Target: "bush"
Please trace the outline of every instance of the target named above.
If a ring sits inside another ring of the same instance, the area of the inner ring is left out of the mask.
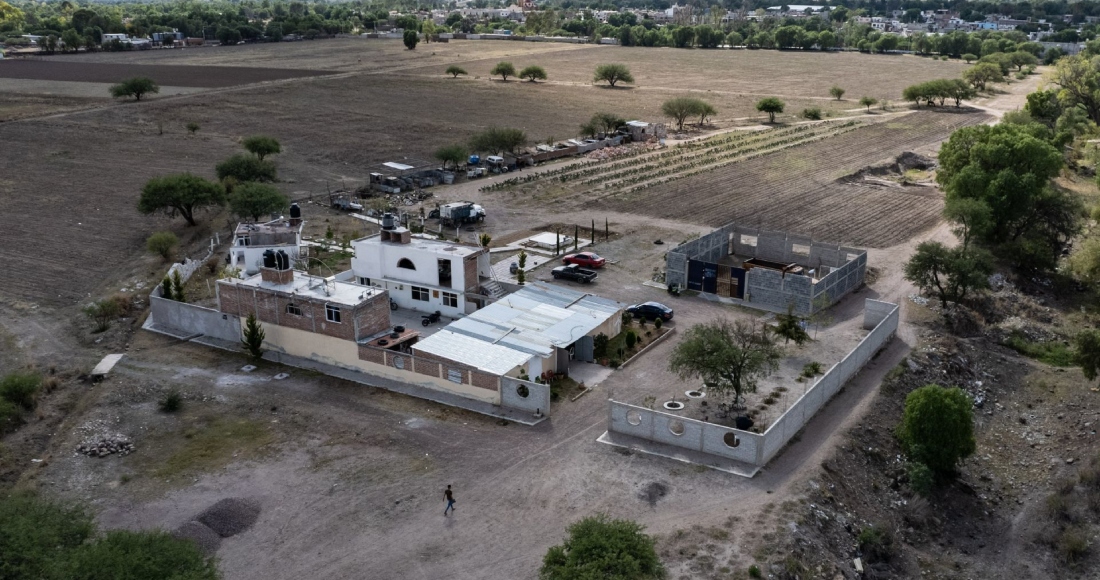
[[[908,470],[909,484],[913,492],[923,497],[929,497],[934,487],[934,476],[931,470],[925,464],[918,462],[914,462],[909,465]]]
[[[120,310],[118,302],[112,299],[103,299],[90,304],[83,309],[84,314],[95,322],[94,332],[103,332],[110,328],[110,323],[119,316]]]
[[[165,413],[174,413],[180,411],[183,405],[183,396],[177,391],[173,390],[167,394],[159,401],[158,406],[161,411]]]
[[[4,399],[0,398],[0,432],[9,425],[16,425],[21,423],[21,410],[15,405]]]
[[[607,355],[607,350],[610,339],[605,333],[600,333],[593,339],[594,349],[594,356],[597,358],[601,358]]]
[[[823,373],[823,365],[819,362],[813,361],[804,365],[801,374],[802,377],[809,378],[819,375]]]
[[[749,566],[748,573],[749,577],[752,578],[758,579],[763,577],[760,568],[754,564]]]
[[[806,119],[811,120],[820,120],[822,117],[822,111],[820,108],[813,107],[807,108],[802,111],[801,116]]]
[[[256,156],[243,154],[236,154],[216,165],[215,170],[219,179],[224,180],[231,178],[238,182],[254,181],[259,182],[271,182],[276,180],[277,173],[275,165],[271,160],[262,160]]]
[[[0,398],[17,407],[27,410],[32,410],[35,406],[37,393],[42,382],[41,376],[32,372],[17,372],[5,376],[0,382]]]
[[[114,530],[92,542],[83,544],[71,552],[62,568],[62,577],[92,580],[155,578],[166,578],[196,580],[216,580],[221,577],[213,560],[204,557],[195,542],[176,538],[164,531],[144,531]]]
[[[1023,355],[1053,366],[1062,367],[1074,366],[1076,357],[1073,351],[1063,343],[1058,341],[1042,342],[1031,342],[1021,332],[1017,331],[1005,339],[1004,344]]]
[[[1070,564],[1076,563],[1082,559],[1087,555],[1089,546],[1088,536],[1080,528],[1074,527],[1069,527],[1062,532],[1057,541],[1057,549],[1059,554],[1065,563]]]
[[[120,84],[112,85],[109,89],[110,94],[116,98],[134,97],[139,102],[144,94],[155,93],[159,93],[159,87],[153,80],[143,77],[135,77],[124,80]]]
[[[633,349],[633,348],[637,342],[638,338],[636,334],[633,330],[628,330],[625,337],[625,343],[627,349]]]
[[[179,242],[178,238],[173,232],[163,231],[152,234],[147,240],[147,248],[149,252],[160,256],[166,261],[171,260],[173,252]]]
[[[12,495],[0,494],[0,546],[0,578],[11,579],[37,579],[55,576],[56,566],[69,553],[81,545],[92,536],[94,529],[91,516],[83,509],[40,500],[31,494],[19,493]]]
[[[873,526],[869,526],[861,531],[858,537],[859,548],[869,562],[888,562],[892,554],[892,547],[893,541],[888,533]]]
[[[663,324],[663,323],[662,319],[658,318],[654,320],[654,325],[656,329],[658,329],[662,328]]]
[[[579,578],[594,578],[644,580],[653,580],[665,577],[665,571],[656,553],[654,539],[643,533],[644,527],[632,521],[609,519],[604,513],[582,519],[568,527],[568,538],[562,544],[551,547],[545,556],[539,574],[540,580],[573,580]]]
[[[915,390],[907,396],[902,421],[897,430],[898,439],[910,460],[923,463],[937,476],[944,476],[953,473],[957,463],[974,452],[976,447],[973,431],[972,403],[968,395],[959,388],[945,388],[932,384]]]

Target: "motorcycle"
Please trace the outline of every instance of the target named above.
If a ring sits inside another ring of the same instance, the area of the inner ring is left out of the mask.
[[[434,323],[439,321],[441,318],[441,311],[435,311],[434,313],[427,315],[422,315],[422,326],[429,326]]]
[[[398,308],[398,304],[392,299],[390,299],[390,307],[391,311],[396,311]]]

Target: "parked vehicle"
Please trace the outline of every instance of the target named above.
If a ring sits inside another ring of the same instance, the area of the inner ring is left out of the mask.
[[[659,318],[665,321],[670,321],[673,317],[674,311],[665,305],[657,302],[645,302],[645,303],[628,306],[625,311],[630,314],[635,318],[643,318],[651,320]]]
[[[582,283],[590,283],[596,280],[598,276],[596,272],[583,269],[575,264],[557,267],[552,270],[552,276],[556,279],[563,279],[576,281]]]
[[[398,308],[398,304],[392,299],[390,299],[389,304],[390,302],[390,307],[391,311],[396,311]]]
[[[332,198],[331,205],[335,208],[347,211],[357,212],[362,210],[364,206],[347,196],[337,196]]]
[[[562,260],[563,264],[574,264],[591,268],[602,268],[606,262],[605,258],[601,257],[593,252],[583,252],[575,254],[571,254],[564,256]]]
[[[512,275],[516,275],[519,269],[518,262],[511,262],[509,268],[509,273]]]
[[[482,206],[468,202],[457,202],[442,205],[437,208],[430,211],[428,215],[428,219],[439,219],[443,225],[450,226],[472,223],[482,221],[485,216],[485,211]]]
[[[435,311],[434,313],[427,315],[422,315],[422,326],[429,326],[434,323],[439,321],[441,318],[441,311]]]

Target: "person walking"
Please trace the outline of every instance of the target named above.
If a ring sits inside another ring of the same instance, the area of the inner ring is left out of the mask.
[[[443,515],[447,517],[448,511],[454,511],[454,506],[455,502],[451,488],[451,485],[447,485],[447,487],[444,494],[447,504]]]

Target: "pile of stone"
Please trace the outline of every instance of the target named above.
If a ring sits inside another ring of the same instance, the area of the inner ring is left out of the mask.
[[[135,450],[133,442],[121,435],[114,435],[116,436],[102,437],[97,440],[86,440],[76,447],[76,452],[91,457],[105,457],[112,454],[118,454],[122,456],[128,455]]]
[[[257,520],[261,510],[260,505],[251,500],[243,498],[226,498],[217,502],[199,514],[192,520],[180,526],[173,534],[177,537],[193,541],[205,555],[213,555],[218,549],[223,538],[234,536],[249,529]]]

